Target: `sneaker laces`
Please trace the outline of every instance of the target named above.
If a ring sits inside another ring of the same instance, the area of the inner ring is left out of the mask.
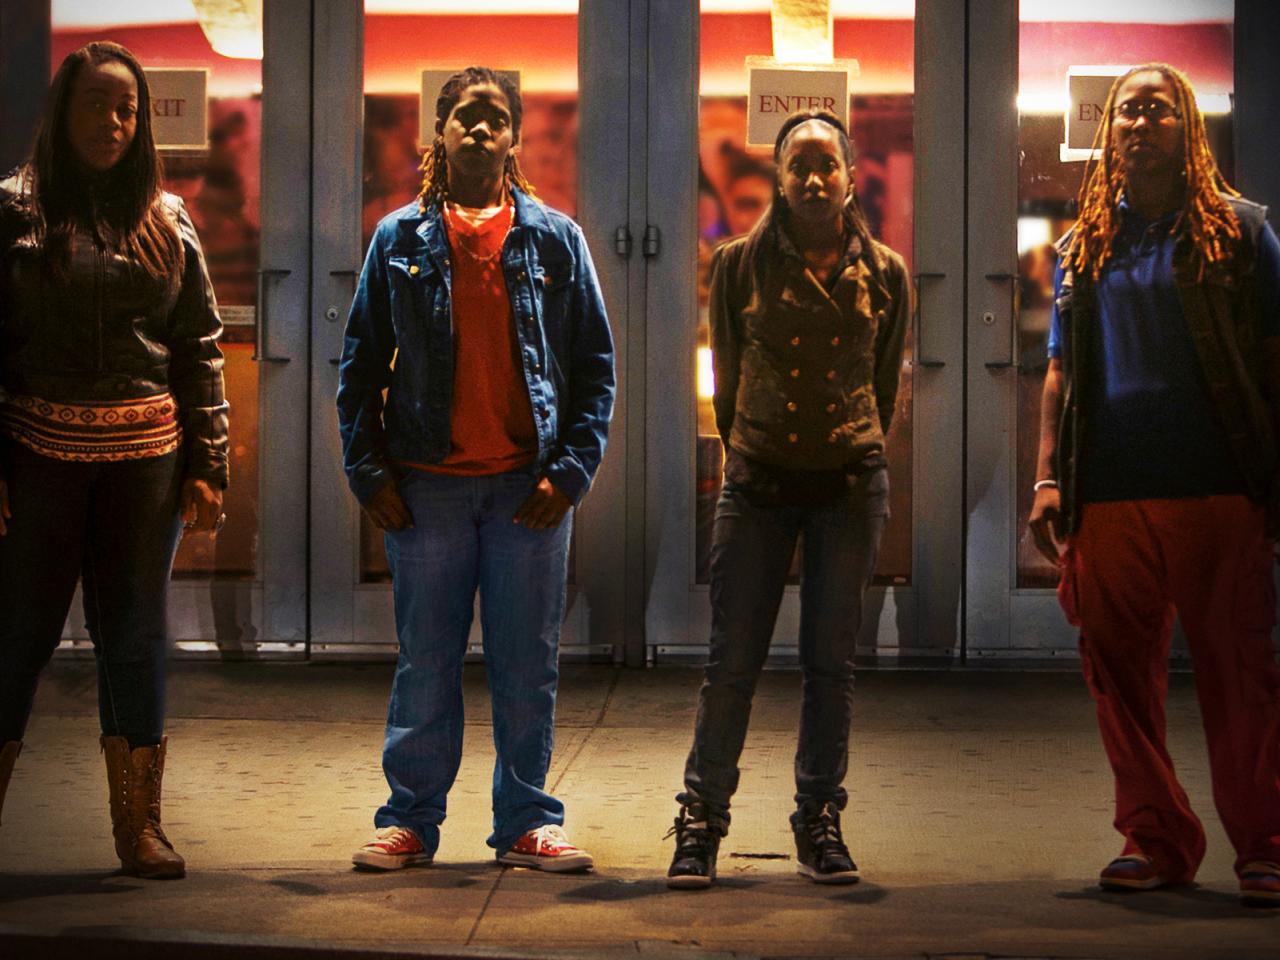
[[[675,817],[673,825],[664,836],[663,840],[676,837],[677,855],[697,855],[709,849],[712,832],[706,820],[695,820],[687,807],[682,807],[679,814]]]
[[[547,824],[529,831],[535,843],[535,851],[540,853],[544,846],[552,846],[573,847],[560,825]]]
[[[417,834],[407,827],[396,825],[375,829],[375,839],[366,846],[380,845],[379,841],[391,841],[392,846],[402,842],[412,843],[417,841]]]
[[[831,803],[824,805],[818,815],[804,818],[804,827],[813,846],[825,854],[837,854],[848,858],[849,852],[843,840],[839,822],[839,813]]]

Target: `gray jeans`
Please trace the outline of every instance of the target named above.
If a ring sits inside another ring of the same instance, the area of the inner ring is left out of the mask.
[[[797,539],[803,535],[799,650],[802,668],[803,702],[795,769],[797,802],[834,800],[842,809],[848,798],[843,786],[848,764],[848,735],[851,722],[855,641],[862,621],[864,592],[872,576],[888,511],[888,470],[879,469],[850,480],[848,491],[836,499],[811,505],[778,504],[727,482],[718,500],[711,554],[712,629],[709,658],[700,691],[694,741],[685,769],[685,791],[677,799],[683,803],[699,800],[727,823],[729,803],[739,781],[739,765],[757,680],[764,665]]]

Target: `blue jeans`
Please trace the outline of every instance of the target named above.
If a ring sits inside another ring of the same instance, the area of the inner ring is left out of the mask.
[[[382,764],[392,795],[374,816],[377,827],[405,825],[419,834],[428,852],[435,853],[447,798],[460,766],[464,727],[462,673],[477,588],[497,754],[493,778],[493,832],[486,842],[501,854],[529,829],[564,822],[564,805],[544,790],[553,748],[559,636],[565,605],[567,566],[572,514],[551,530],[533,530],[512,521],[517,509],[534,488],[537,478],[527,469],[480,477],[458,477],[413,470],[399,481],[399,491],[414,519],[413,528],[385,534],[385,544],[392,577],[399,650],[388,713]]]
[[[41,671],[57,648],[78,580],[83,582],[84,611],[97,662],[100,723],[103,735],[126,737],[131,747],[157,744],[163,733],[167,642],[166,601],[170,572],[181,532],[179,497],[182,475],[180,454],[116,462],[70,462],[42,456],[7,438],[0,438],[0,467],[7,478],[12,515],[7,536],[0,537],[0,741],[22,739]]]
[[[799,649],[802,669],[802,711],[795,765],[796,802],[834,800],[842,809],[848,799],[843,784],[848,762],[848,735],[852,712],[855,642],[862,621],[864,593],[873,573],[888,509],[887,470],[879,469],[854,479],[842,497],[815,504],[772,503],[726,481],[718,501],[711,552],[712,630],[709,659],[700,691],[694,742],[685,768],[685,791],[677,798],[684,804],[698,799],[727,824],[730,800],[739,782],[738,763],[744,744],[755,687],[764,665],[797,540],[803,534]]]

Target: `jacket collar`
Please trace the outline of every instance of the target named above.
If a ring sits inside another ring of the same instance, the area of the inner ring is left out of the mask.
[[[432,201],[421,213],[416,206],[410,208],[410,214],[406,219],[422,218],[414,230],[427,247],[433,259],[439,264],[445,264],[449,255],[449,246],[444,227],[443,211],[439,201]],[[511,191],[515,208],[515,215],[511,230],[513,235],[524,229],[550,233],[552,227],[543,205],[518,188],[513,186]]]

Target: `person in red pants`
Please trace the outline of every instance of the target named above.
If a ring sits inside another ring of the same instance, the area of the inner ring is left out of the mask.
[[[1166,745],[1167,658],[1176,614],[1189,643],[1208,746],[1215,804],[1235,851],[1242,900],[1249,905],[1280,906],[1280,674],[1274,647],[1273,539],[1280,513],[1277,427],[1280,423],[1280,246],[1262,207],[1239,198],[1217,170],[1189,82],[1165,64],[1146,64],[1117,79],[1108,96],[1098,137],[1101,159],[1086,169],[1077,222],[1060,243],[1031,530],[1040,549],[1063,567],[1059,598],[1069,620],[1080,628],[1080,654],[1116,785],[1116,827],[1124,837],[1123,853],[1100,872],[1105,889],[1145,890],[1193,880],[1205,852],[1205,832],[1177,779]]]

